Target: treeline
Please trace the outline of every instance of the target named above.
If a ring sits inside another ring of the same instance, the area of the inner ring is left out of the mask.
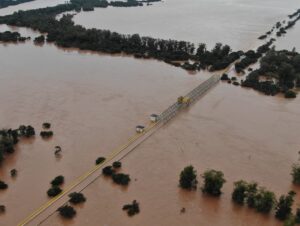
[[[1,0],[0,3],[0,8],[4,8],[6,7],[20,4],[32,1],[35,1],[33,0]]]
[[[265,56],[261,58],[260,64],[260,68],[251,72],[242,83],[242,87],[249,87],[262,92],[267,95],[275,95],[279,93],[284,93],[286,98],[292,98],[296,97],[296,93],[292,89],[296,87],[300,87],[300,54],[296,52],[284,50],[280,51],[276,51],[272,48]]]
[[[283,22],[278,21],[272,28],[271,30],[267,32],[263,35],[262,35],[257,38],[262,40],[265,39],[270,35],[274,32],[273,31],[277,29],[276,36],[278,37],[282,36],[282,35],[287,33],[287,30],[291,28],[295,25],[298,20],[300,20],[300,9],[298,9],[295,13],[288,15],[288,18],[291,20],[286,23],[286,20],[282,21]]]
[[[208,69],[212,71],[223,69],[227,67],[241,56],[244,52],[232,52],[230,47],[219,43],[211,50],[207,50],[205,44],[201,44],[196,48],[193,43],[182,41],[157,39],[149,37],[141,37],[137,34],[131,35],[124,35],[107,30],[91,29],[87,29],[79,25],[75,25],[72,20],[72,16],[68,15],[64,15],[59,21],[54,18],[59,14],[74,10],[81,10],[84,4],[90,3],[93,7],[98,3],[104,1],[91,0],[87,1],[77,0],[72,0],[70,4],[64,4],[53,7],[24,11],[20,11],[11,15],[0,17],[0,24],[4,24],[27,27],[34,29],[47,34],[46,38],[47,42],[52,42],[61,47],[68,48],[76,48],[84,50],[89,50],[113,54],[118,53],[124,53],[132,55],[138,58],[152,58],[164,61],[175,66],[181,67],[187,70],[193,70]]]
[[[4,31],[6,32],[0,32],[0,41],[3,42],[23,42],[31,38],[29,37],[22,37],[20,33],[16,32]]]
[[[256,63],[257,62],[259,58],[261,58],[263,54],[270,50],[271,46],[275,40],[273,39],[272,39],[265,44],[264,44],[258,47],[256,51],[252,50],[250,50],[243,54],[244,57],[239,61],[240,62],[235,63],[235,71],[238,73],[244,73],[244,70],[252,64]]]

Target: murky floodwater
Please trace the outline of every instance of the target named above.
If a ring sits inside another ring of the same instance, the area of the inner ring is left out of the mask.
[[[66,0],[35,0],[30,2],[29,2],[13,6],[5,7],[7,8],[0,9],[0,16],[7,15],[11,14],[20,10],[25,10],[41,8],[53,6],[66,2]]]
[[[94,165],[95,159],[100,156],[105,156],[114,148],[123,143],[134,133],[136,125],[147,123],[150,114],[161,111],[181,94],[185,93],[201,81],[204,77],[196,75],[191,75],[184,71],[161,62],[140,60],[127,57],[103,55],[58,49],[54,46],[46,45],[42,47],[34,46],[30,41],[25,44],[14,45],[16,44],[0,45],[1,63],[0,102],[3,107],[0,110],[0,125],[5,128],[16,127],[22,124],[31,124],[40,132],[42,122],[48,121],[52,123],[54,134],[54,138],[48,141],[43,141],[38,136],[29,143],[20,143],[20,147],[17,153],[8,158],[1,168],[1,179],[7,181],[10,187],[7,191],[0,193],[0,203],[6,205],[7,209],[5,216],[1,216],[1,225],[13,225],[37,207],[47,200],[46,193],[51,179],[60,174],[65,175],[67,184]],[[63,157],[58,161],[54,156],[54,148],[57,144],[63,148]],[[19,169],[19,177],[15,180],[10,180],[8,171],[13,168]],[[21,33],[26,32],[21,29]]]
[[[255,180],[280,195],[291,190],[290,165],[298,159],[300,119],[300,99],[292,100],[263,96],[254,91],[220,84],[190,109],[161,129],[122,161],[123,171],[131,175],[132,181],[128,189],[122,189],[101,178],[83,192],[89,201],[78,209],[78,214],[71,225],[107,225],[112,226],[127,225],[148,226],[187,225],[226,226],[281,225],[271,217],[265,217],[246,208],[240,208],[231,204],[230,199],[233,181],[240,179]],[[93,165],[98,156],[107,156],[113,148],[125,142],[132,135],[137,124],[147,124],[149,114],[161,112],[179,96],[199,84],[208,74],[202,73],[193,76],[182,70],[157,61],[139,60],[129,57],[105,55],[59,49],[52,45],[36,46],[29,42],[23,44],[0,44],[0,123],[1,127],[16,127],[22,124],[32,124],[39,133],[42,122],[51,121],[55,136],[50,141],[42,141],[38,135],[35,139],[20,143],[16,153],[7,158],[0,171],[0,179],[9,183],[9,190],[0,193],[0,204],[6,205],[7,213],[0,216],[0,225],[14,225],[47,200],[46,193],[51,179],[60,174],[65,176],[67,185]],[[112,8],[76,15],[75,21],[86,25],[113,29],[125,33],[140,33],[165,38],[173,38],[205,42],[211,45],[219,41],[230,44],[236,49],[246,49],[257,44],[256,37],[270,28],[273,24],[298,7],[293,0],[288,4],[278,0],[261,2],[245,1],[196,1],[180,2],[176,0],[169,1],[142,8]],[[194,164],[199,174],[209,167],[224,171],[227,181],[221,199],[213,199],[201,195],[200,191],[184,192],[177,188],[179,171],[188,164]],[[129,219],[121,209],[123,204],[130,202],[136,198],[141,204],[141,214]],[[286,37],[289,41],[280,40],[278,46],[289,48],[297,44],[298,24]],[[66,225],[55,213],[44,225]],[[60,145],[63,150],[62,159],[56,159],[53,154],[55,145]],[[25,36],[37,36],[31,30],[12,28]],[[14,180],[9,177],[9,171],[13,168],[19,169],[19,176]],[[181,207],[186,207],[186,214],[179,214]],[[12,29],[1,25],[0,31]]]
[[[235,50],[247,50],[256,46],[257,42],[257,37],[269,30],[277,21],[284,19],[289,14],[299,8],[299,1],[295,0],[284,1],[278,0],[257,1],[249,0],[184,0],[168,0],[158,3],[156,3],[151,6],[140,8],[120,8],[96,9],[92,12],[83,12],[74,17],[74,21],[87,27],[103,28],[127,34],[132,34],[136,33],[144,35],[158,38],[184,40],[191,41],[195,43],[204,42],[210,47],[214,46],[216,42],[228,44]]]

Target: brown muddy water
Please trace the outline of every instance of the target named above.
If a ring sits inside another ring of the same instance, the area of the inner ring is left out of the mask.
[[[75,23],[92,28],[105,28],[125,34],[132,34],[137,33],[143,35],[159,38],[191,41],[195,43],[206,43],[209,47],[213,47],[216,42],[228,44],[235,50],[249,50],[257,45],[257,37],[263,34],[267,31],[278,21],[286,18],[287,15],[299,8],[299,1],[295,0],[281,1],[283,0],[266,0],[264,1],[256,0],[176,0],[166,0],[149,6],[136,8],[120,8],[110,7],[106,9],[96,9],[92,12],[83,12],[74,17]]]
[[[13,13],[20,10],[25,10],[34,9],[53,6],[67,2],[64,0],[34,0],[34,1],[21,4],[0,9],[0,16],[12,14]]]
[[[122,225],[151,226],[187,225],[224,226],[243,226],[280,225],[274,218],[258,214],[248,209],[235,206],[229,201],[233,182],[240,179],[253,180],[281,195],[292,189],[290,171],[292,163],[297,161],[300,142],[298,138],[300,126],[300,99],[291,100],[263,96],[254,91],[235,87],[221,83],[187,111],[162,128],[123,160],[123,172],[130,174],[132,181],[127,189],[122,189],[101,177],[83,192],[88,200],[83,206],[79,207],[77,217],[70,222],[63,221],[55,214],[42,225],[95,225],[118,226]],[[0,169],[0,179],[9,183],[9,190],[0,193],[0,204],[6,205],[8,211],[0,217],[0,226],[15,225],[34,210],[48,200],[46,194],[51,179],[60,174],[65,175],[66,186],[91,167],[97,157],[108,155],[112,149],[126,142],[134,133],[134,127],[138,124],[147,124],[149,114],[161,112],[178,97],[198,85],[208,74],[203,72],[193,75],[164,63],[150,60],[139,60],[129,57],[98,54],[59,49],[52,45],[36,46],[29,42],[23,44],[0,44],[0,125],[5,128],[16,127],[22,124],[32,124],[39,133],[43,122],[50,121],[55,134],[52,140],[44,141],[38,136],[34,139],[20,143],[15,154],[8,157]],[[256,37],[266,31],[277,21],[281,20],[299,6],[292,0],[288,3],[276,0],[260,2],[254,1],[189,1],[185,4],[172,0],[142,8],[119,9],[114,8],[79,14],[75,18],[76,23],[84,24],[82,19],[86,17],[87,26],[114,29],[113,24],[118,22],[124,33],[143,33],[143,28],[151,36],[165,38],[175,38],[207,43],[211,45],[219,41],[230,44],[236,49],[246,49],[257,44]],[[178,188],[178,176],[181,169],[188,164],[193,164],[200,175],[207,168],[222,170],[227,180],[220,199],[209,198],[201,195],[200,191],[184,192]],[[130,218],[121,210],[122,206],[136,198],[141,204],[141,214]],[[290,36],[285,37],[290,38],[287,44],[281,39],[282,48],[297,45],[297,34]],[[56,159],[53,154],[55,145],[61,145],[63,152],[61,159]],[[15,167],[19,172],[17,179],[11,179],[8,172]],[[24,35],[38,36],[30,30],[13,28]],[[152,21],[147,16],[147,10],[152,10]],[[186,214],[179,214],[182,207],[186,208]],[[183,21],[194,26],[182,26]],[[0,26],[1,31],[12,28]],[[153,27],[146,23],[159,23]],[[290,34],[299,28],[297,24]],[[169,19],[177,23],[168,23]]]
[[[51,179],[60,174],[66,176],[66,185],[93,166],[96,158],[100,156],[106,156],[114,148],[126,142],[128,138],[134,134],[136,125],[147,123],[150,114],[163,111],[165,107],[176,100],[177,96],[184,94],[206,77],[193,75],[161,62],[147,60],[137,60],[129,57],[102,55],[75,51],[66,51],[51,45],[40,47],[28,42],[24,44],[16,44],[0,45],[1,62],[0,85],[0,123],[3,128],[14,128],[22,124],[31,124],[40,132],[43,121],[51,122],[55,136],[50,141],[44,141],[38,136],[29,142],[20,144],[17,152],[6,159],[1,168],[1,180],[7,181],[10,189],[0,193],[0,203],[6,205],[7,213],[1,217],[0,225],[14,225],[40,205],[47,200],[46,193]],[[57,160],[54,156],[54,148],[57,144],[63,148],[62,158]],[[19,172],[18,178],[14,180],[9,178],[9,171],[15,167]],[[21,33],[25,34],[29,30],[20,29]]]

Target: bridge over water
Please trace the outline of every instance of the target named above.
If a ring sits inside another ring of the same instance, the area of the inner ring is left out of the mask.
[[[52,215],[55,213],[58,208],[68,202],[68,195],[72,192],[78,192],[82,191],[96,180],[101,176],[101,169],[109,163],[113,161],[120,160],[124,158],[133,151],[144,141],[148,138],[163,125],[168,122],[184,109],[188,108],[194,103],[209,90],[213,87],[218,83],[220,79],[220,75],[212,75],[212,76],[192,90],[189,93],[182,97],[182,100],[188,100],[186,101],[177,101],[170,106],[158,116],[157,121],[149,124],[142,133],[139,133],[130,138],[127,143],[113,150],[103,163],[95,166],[87,172],[79,177],[72,183],[61,193],[57,196],[51,199],[33,212],[27,217],[18,224],[18,226],[31,225],[39,225],[45,221]]]

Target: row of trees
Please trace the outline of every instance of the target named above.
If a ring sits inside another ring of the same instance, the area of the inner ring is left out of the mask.
[[[277,201],[276,197],[274,193],[262,187],[258,187],[257,183],[249,183],[245,181],[241,180],[234,183],[234,189],[232,195],[232,201],[240,205],[246,205],[250,208],[254,208],[257,212],[266,213],[270,213],[273,209],[275,212],[275,217],[282,221],[290,221],[291,217],[295,223],[300,223],[300,209],[298,208],[294,217],[292,214],[292,207],[294,202],[294,198],[296,193],[294,191],[290,191],[287,195],[281,195]]]
[[[62,13],[74,10],[80,10],[87,3],[96,7],[100,1],[92,0],[85,1],[81,0],[72,0],[70,4],[63,4],[53,7],[24,11],[20,11],[11,15],[0,17],[0,24],[6,24],[16,26],[22,26],[31,28],[47,34],[46,38],[48,42],[53,42],[57,45],[66,48],[73,47],[85,50],[89,50],[110,53],[124,53],[133,55],[140,58],[153,58],[164,61],[170,64],[181,67],[188,70],[198,70],[208,68],[212,71],[226,68],[233,62],[239,58],[244,53],[241,51],[237,52],[233,52],[229,46],[217,43],[212,50],[208,50],[205,44],[201,44],[197,47],[192,43],[183,41],[156,39],[149,37],[141,37],[137,34],[131,35],[124,35],[107,30],[91,29],[87,29],[73,23],[71,15],[64,15],[59,21],[54,18]]]
[[[3,32],[0,32],[0,41],[3,42],[23,42],[31,38],[29,37],[22,37],[20,33],[18,32],[14,32],[7,31]]]

